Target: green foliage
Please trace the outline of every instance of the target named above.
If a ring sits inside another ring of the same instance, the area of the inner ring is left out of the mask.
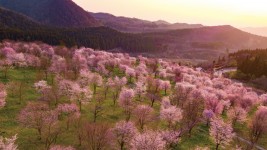
[[[230,54],[229,56],[233,58],[237,61],[237,64],[238,70],[246,75],[248,79],[251,79],[260,77],[264,75],[266,76],[267,74],[267,49],[258,49],[256,50],[242,50],[235,53]]]

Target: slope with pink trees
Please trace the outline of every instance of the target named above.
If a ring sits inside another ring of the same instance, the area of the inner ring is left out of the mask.
[[[207,147],[211,149],[226,149],[243,148],[252,149],[259,146],[266,147],[267,132],[266,123],[266,94],[258,93],[251,88],[223,77],[214,76],[200,71],[192,67],[182,66],[177,63],[166,60],[147,58],[142,56],[132,57],[128,54],[118,53],[111,53],[82,47],[76,48],[55,47],[40,43],[6,42],[0,43],[0,62],[8,61],[8,68],[6,63],[1,63],[0,71],[0,130],[4,137],[9,138],[17,133],[17,138],[10,142],[16,150],[16,145],[21,149],[34,149],[34,144],[43,149],[138,149],[150,150],[155,149],[161,150],[170,149],[196,149],[200,147]],[[246,142],[238,141],[241,137]],[[1,140],[4,144],[9,140]]]

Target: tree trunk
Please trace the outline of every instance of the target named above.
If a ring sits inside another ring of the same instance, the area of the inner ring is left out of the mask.
[[[93,93],[95,96],[96,92],[96,85],[94,85],[94,89]]]
[[[151,101],[151,107],[153,107],[155,100],[153,98]]]
[[[124,143],[123,141],[120,145],[120,150],[123,150],[124,148]]]
[[[81,113],[82,108],[80,107],[82,107],[81,104],[82,106],[81,101],[79,101],[79,108]]]
[[[219,148],[220,143],[219,145],[217,142],[216,146],[216,150],[220,149]]]
[[[4,77],[6,80],[7,77],[8,67],[5,67],[4,72]]]
[[[42,132],[40,128],[38,128],[39,140],[43,139],[42,138],[41,133],[42,135]]]

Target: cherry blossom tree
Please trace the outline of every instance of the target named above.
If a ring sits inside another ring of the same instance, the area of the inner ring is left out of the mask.
[[[113,128],[113,132],[116,138],[117,142],[118,145],[120,150],[123,150],[125,148],[129,148],[130,146],[131,139],[137,134],[137,130],[134,124],[131,122],[119,121],[121,122],[116,123],[115,127]]]
[[[244,108],[238,107],[234,107],[232,108],[227,111],[227,115],[232,122],[234,126],[236,123],[237,122],[245,122],[247,117],[247,113],[246,110],[242,109]]]
[[[143,105],[139,105],[135,108],[134,113],[134,115],[137,120],[137,122],[140,128],[143,130],[145,124],[146,124],[153,119],[153,108],[149,107],[151,106]]]
[[[106,100],[108,92],[111,87],[114,86],[114,82],[113,82],[112,78],[108,78],[106,82],[105,81],[103,85],[104,89],[104,97]]]
[[[144,133],[139,133],[134,136],[131,142],[131,149],[134,150],[164,150],[166,146],[166,142],[163,139],[160,133],[155,131],[151,131],[149,130],[147,131],[142,132]]]
[[[214,112],[213,111],[209,109],[205,109],[203,112],[203,116],[206,120],[206,125],[209,126],[210,121],[214,115]]]
[[[47,125],[56,121],[57,121],[57,116],[56,111],[50,111],[50,110],[47,104],[41,103],[31,103],[30,101],[24,109],[22,109],[18,117],[18,121],[24,126],[26,127],[33,128],[37,129],[38,132],[41,140],[42,134],[42,132],[46,125]]]
[[[260,99],[260,101],[263,106],[267,106],[267,94],[263,94],[259,97]]]
[[[182,111],[181,109],[176,107],[177,106],[167,105],[166,104],[166,99],[165,102],[164,100],[161,108],[160,111],[160,118],[163,120],[167,121],[169,129],[170,127],[171,129],[171,126],[178,122],[182,119]]]
[[[214,114],[219,115],[223,112],[224,104],[223,106],[223,101],[218,100],[216,96],[211,94],[210,94],[206,96],[205,97],[205,105],[206,109],[212,110],[214,113]]]
[[[90,89],[87,87],[82,87],[77,83],[72,81],[66,80],[65,79],[60,81],[59,82],[59,89],[61,92],[63,94],[70,98],[70,100],[75,101],[79,104],[79,108],[81,112],[81,110],[82,104],[85,103],[89,102],[92,97],[92,93]]]
[[[66,115],[67,117],[67,129],[69,129],[69,127],[70,121],[80,117],[80,113],[78,108],[76,104],[62,104],[58,105],[57,109],[58,113],[60,113],[62,115]]]
[[[113,81],[114,90],[113,93],[113,102],[114,106],[116,103],[117,98],[118,100],[119,94],[124,86],[127,84],[127,79],[125,77],[121,78],[120,78],[116,76]]]
[[[136,84],[136,85],[135,89],[134,89],[137,96],[138,96],[138,100],[141,101],[142,96],[145,95],[146,91],[146,84],[142,82],[139,81],[139,82],[134,83]]]
[[[153,107],[155,102],[160,100],[160,96],[159,93],[149,92],[146,94],[146,97],[150,100],[151,104],[150,106]]]
[[[254,149],[253,148],[258,141],[263,135],[267,133],[267,107],[265,106],[260,106],[254,115],[252,119],[252,121],[249,127],[250,131],[249,133],[251,144],[248,148],[250,149]]]
[[[129,78],[129,82],[132,83],[132,79],[136,74],[134,69],[127,67],[125,72],[126,74]]]
[[[86,88],[81,88],[79,85],[74,83],[72,86],[71,95],[71,100],[74,100],[78,102],[80,111],[81,111],[82,107],[81,109],[83,103],[88,103],[92,97],[92,93],[90,89],[85,87]]]
[[[80,50],[76,50],[74,54],[70,63],[68,64],[70,69],[71,69],[74,74],[74,78],[77,79],[79,72],[83,69],[87,69],[87,62],[86,58],[82,55],[82,51]]]
[[[19,147],[15,144],[17,137],[17,135],[14,136],[10,138],[4,138],[0,136],[0,149],[3,150],[15,150],[19,149],[16,147]]]
[[[189,84],[191,83],[183,82],[177,82],[174,89],[174,94],[170,96],[171,103],[177,106],[181,106],[179,107],[183,108],[184,103],[188,100],[191,92],[193,90],[196,88],[195,85]]]
[[[96,89],[97,87],[102,85],[103,84],[103,80],[102,76],[96,73],[93,73],[91,76],[91,80],[90,81],[93,86],[93,94],[96,94]]]
[[[201,120],[202,114],[204,110],[204,103],[202,99],[190,99],[192,98],[188,99],[184,105],[183,112],[183,120],[181,121],[185,127],[185,128],[188,132],[190,138],[192,130]]]
[[[166,147],[169,149],[175,148],[173,147],[178,143],[180,139],[181,133],[180,131],[168,130],[166,131],[161,132],[161,136],[162,138],[166,143]]]
[[[211,120],[210,134],[212,138],[216,144],[216,150],[218,150],[220,145],[224,146],[229,144],[232,140],[234,136],[233,129],[231,125],[232,124],[226,123],[220,118],[215,118]]]
[[[84,132],[84,139],[83,139],[86,143],[86,149],[93,150],[108,149],[111,147],[113,147],[113,142],[114,136],[112,131],[107,124],[94,124],[88,123],[86,124],[85,124],[83,132]]]
[[[123,108],[126,115],[126,119],[127,121],[129,120],[131,116],[134,103],[133,104],[133,99],[135,95],[134,91],[133,89],[129,89],[126,88],[122,89],[122,90],[119,96],[119,106],[121,106]]]
[[[43,98],[46,96],[47,92],[51,87],[47,84],[47,81],[42,80],[40,81],[39,81],[35,83],[34,84],[35,89],[40,93],[41,93]]]
[[[4,77],[6,80],[8,72],[11,67],[12,69],[12,62],[8,59],[2,59],[4,60],[0,60],[0,67],[3,71],[4,73]]]
[[[170,81],[163,81],[160,86],[160,88],[164,90],[165,95],[167,95],[167,90],[171,88],[171,86]]]
[[[67,64],[65,58],[59,57],[53,57],[51,66],[48,68],[50,72],[57,74],[63,74],[65,77],[65,74],[67,70]]]

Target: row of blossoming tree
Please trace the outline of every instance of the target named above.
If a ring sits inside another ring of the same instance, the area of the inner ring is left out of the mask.
[[[127,54],[98,51],[88,48],[74,48],[54,47],[40,43],[4,42],[0,45],[0,52],[1,78],[8,79],[10,70],[19,68],[36,70],[38,75],[33,86],[38,94],[38,99],[29,102],[17,113],[17,121],[21,127],[36,129],[38,140],[43,141],[45,149],[58,150],[89,149],[93,150],[110,149],[154,150],[175,149],[184,136],[188,140],[200,124],[207,126],[210,137],[214,143],[213,147],[217,149],[221,148],[252,149],[267,132],[267,94],[258,94],[250,88],[222,77],[211,77],[210,75],[185,66],[181,66],[176,63],[165,60],[148,58],[140,56],[136,57],[131,57]],[[12,95],[12,89],[20,87],[18,101],[21,106],[22,89],[21,84],[15,84],[10,81],[5,84],[0,83],[0,108],[8,107],[8,95]],[[21,137],[19,133],[11,139],[0,137],[0,149],[17,150],[16,139]],[[234,127],[238,124],[242,124],[249,133],[243,138],[249,141],[246,147],[233,141],[239,136]],[[70,146],[61,146],[57,139],[64,133],[71,132],[73,137],[77,139],[77,144]],[[117,115],[115,122],[103,121],[107,115]],[[91,117],[89,120],[87,112]],[[200,146],[195,149],[202,149]]]

